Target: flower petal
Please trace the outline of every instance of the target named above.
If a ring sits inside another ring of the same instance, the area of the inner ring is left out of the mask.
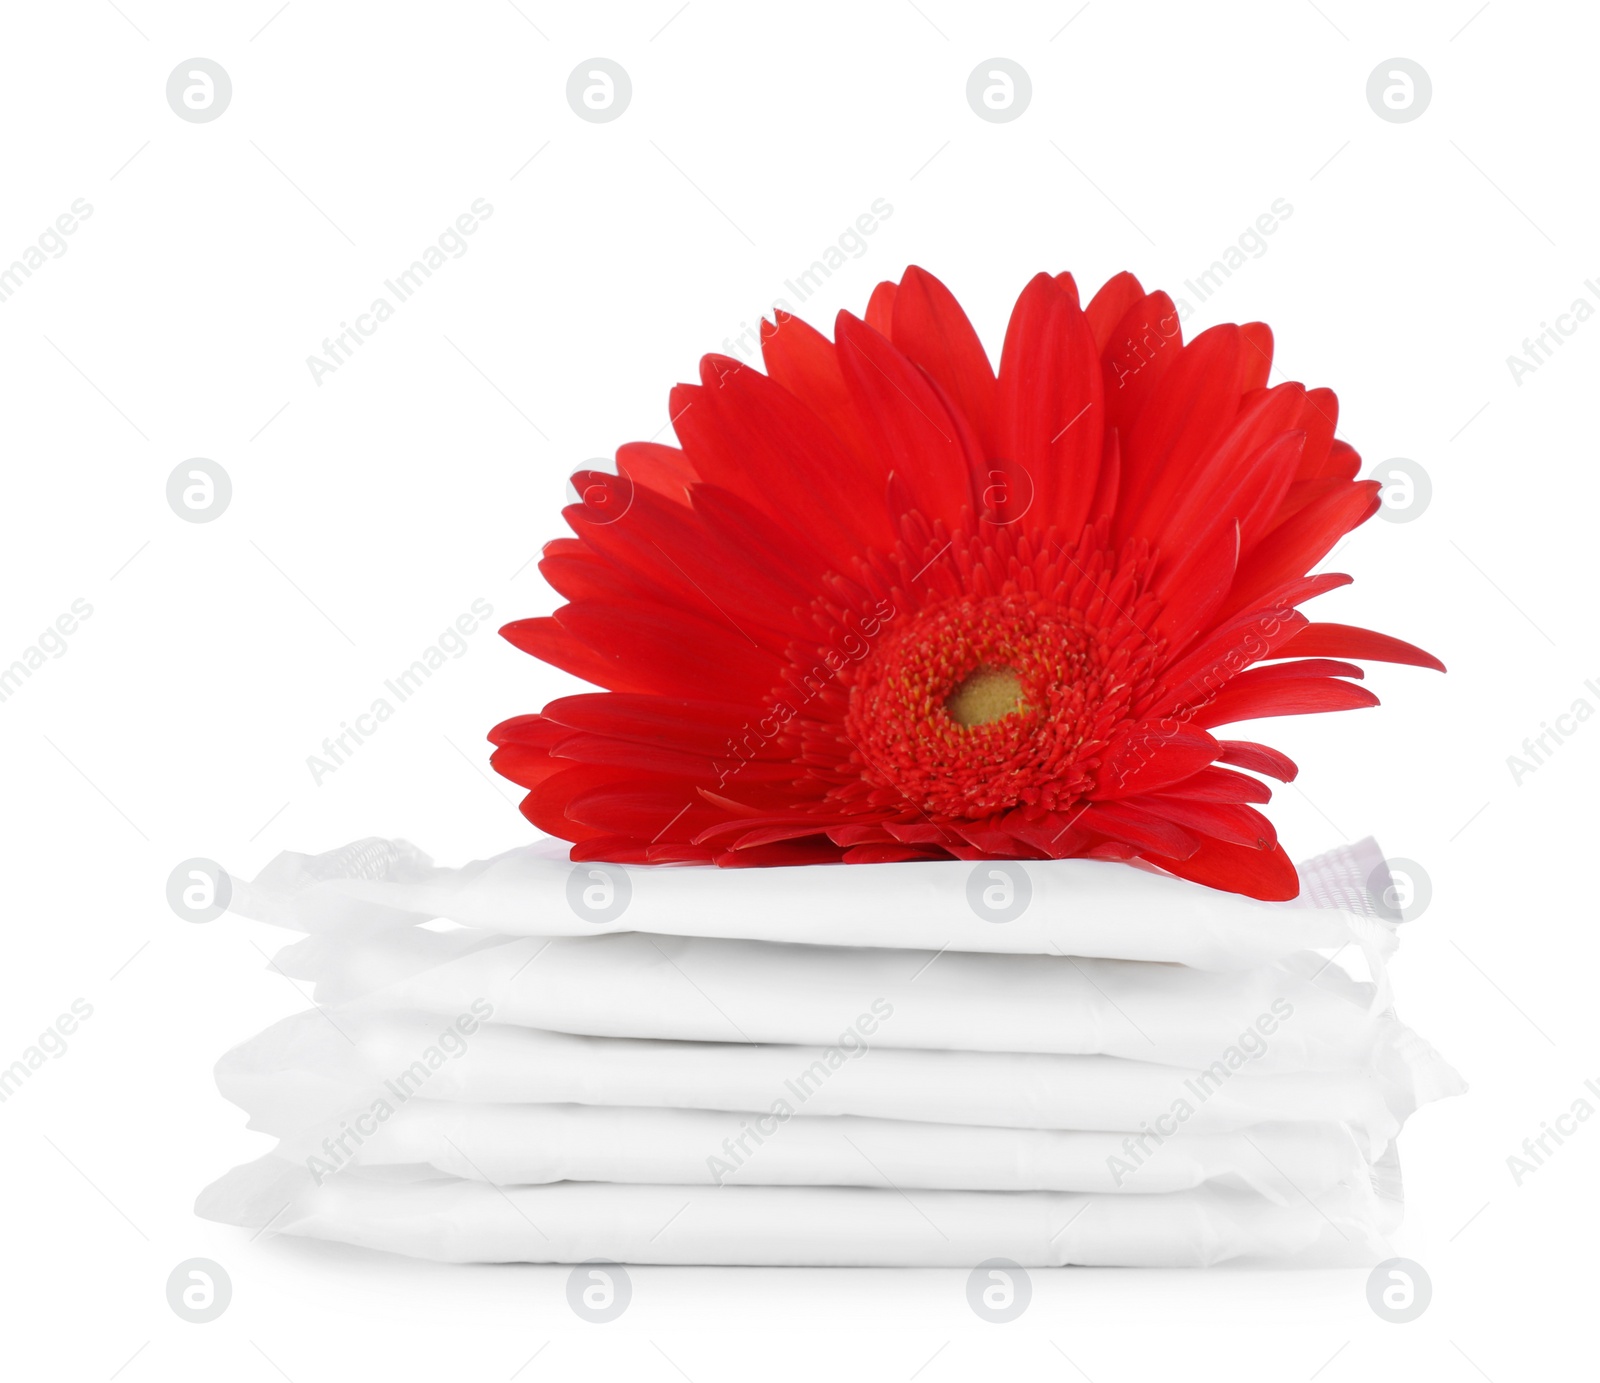
[[[1359,627],[1330,623],[1311,623],[1276,652],[1277,657],[1329,656],[1355,658],[1423,667],[1442,672],[1446,671],[1445,665],[1435,656],[1416,646],[1393,637]]]
[[[894,300],[891,340],[910,360],[928,373],[969,419],[988,456],[995,456],[996,381],[994,371],[971,323],[950,291],[934,276],[915,266],[907,269]]]
[[[1292,862],[1280,846],[1260,850],[1207,838],[1195,852],[1182,859],[1144,857],[1175,875],[1210,887],[1238,893],[1266,901],[1286,901],[1299,895],[1299,877]]]

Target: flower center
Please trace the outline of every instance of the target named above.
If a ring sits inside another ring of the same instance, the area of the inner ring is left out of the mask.
[[[982,666],[966,677],[956,688],[944,704],[945,712],[958,724],[964,727],[988,725],[1024,709],[1023,688],[1020,677],[1014,668]]]
[[[844,728],[867,793],[875,804],[971,820],[1022,805],[1048,810],[1079,800],[1092,788],[1101,750],[1112,733],[1129,720],[1134,692],[1129,646],[1083,612],[1035,592],[1017,591],[1002,595],[951,597],[925,607],[871,653],[852,680]]]

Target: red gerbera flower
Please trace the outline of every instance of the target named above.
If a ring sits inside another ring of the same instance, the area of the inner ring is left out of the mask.
[[[1172,299],[1121,273],[1082,308],[1071,276],[1036,275],[1014,308],[996,374],[955,297],[933,276],[915,267],[873,292],[864,321],[841,312],[834,343],[787,313],[762,327],[766,374],[727,357],[705,357],[699,385],[674,389],[670,409],[682,450],[639,442],[618,449],[618,473],[581,472],[582,502],[564,511],[576,536],[549,543],[540,568],[569,604],[502,630],[516,646],[607,690],[566,697],[494,728],[494,767],[529,790],[522,811],[540,829],[573,842],[574,860],[751,864],[996,857],[1141,859],[1182,877],[1262,898],[1294,897],[1299,881],[1268,820],[1255,809],[1271,792],[1251,771],[1290,781],[1298,769],[1277,750],[1212,734],[1228,722],[1376,704],[1351,657],[1443,667],[1421,649],[1366,629],[1308,621],[1297,606],[1351,578],[1306,572],[1380,504],[1354,450],[1334,437],[1337,402],[1330,390],[1267,384],[1274,342],[1264,324],[1220,325],[1184,344]]]

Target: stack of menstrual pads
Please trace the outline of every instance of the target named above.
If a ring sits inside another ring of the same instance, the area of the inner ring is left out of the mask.
[[[1370,841],[1304,863],[1300,898],[1267,905],[1124,864],[1092,861],[939,862],[733,870],[571,863],[553,841],[448,870],[405,843],[372,839],[317,857],[286,853],[233,893],[234,911],[301,933],[273,964],[313,988],[316,1007],[277,1023],[221,1059],[218,1084],[278,1146],[205,1190],[198,1213],[260,1233],[304,1235],[452,1262],[971,1266],[999,1258],[1021,1265],[1199,1266],[1229,1259],[1329,1265],[1378,1262],[1402,1209],[1395,1136],[1414,1108],[1463,1088],[1451,1067],[1395,1017],[1384,969],[1399,934],[1382,857]]]

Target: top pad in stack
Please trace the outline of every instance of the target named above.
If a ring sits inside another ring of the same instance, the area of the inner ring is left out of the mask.
[[[1382,856],[1370,838],[1301,864],[1302,895],[1291,903],[1261,902],[1123,863],[1077,859],[1037,861],[944,861],[730,870],[706,866],[630,867],[569,861],[564,843],[545,841],[456,869],[440,867],[404,841],[370,839],[316,857],[286,851],[251,884],[235,883],[233,909],[264,921],[310,932],[409,926],[437,918],[504,936],[581,936],[630,931],[672,936],[920,950],[1036,954],[1167,962],[1212,970],[1249,970],[1304,951],[1359,946],[1375,967],[1393,952],[1397,915],[1381,903],[1389,884]]]

